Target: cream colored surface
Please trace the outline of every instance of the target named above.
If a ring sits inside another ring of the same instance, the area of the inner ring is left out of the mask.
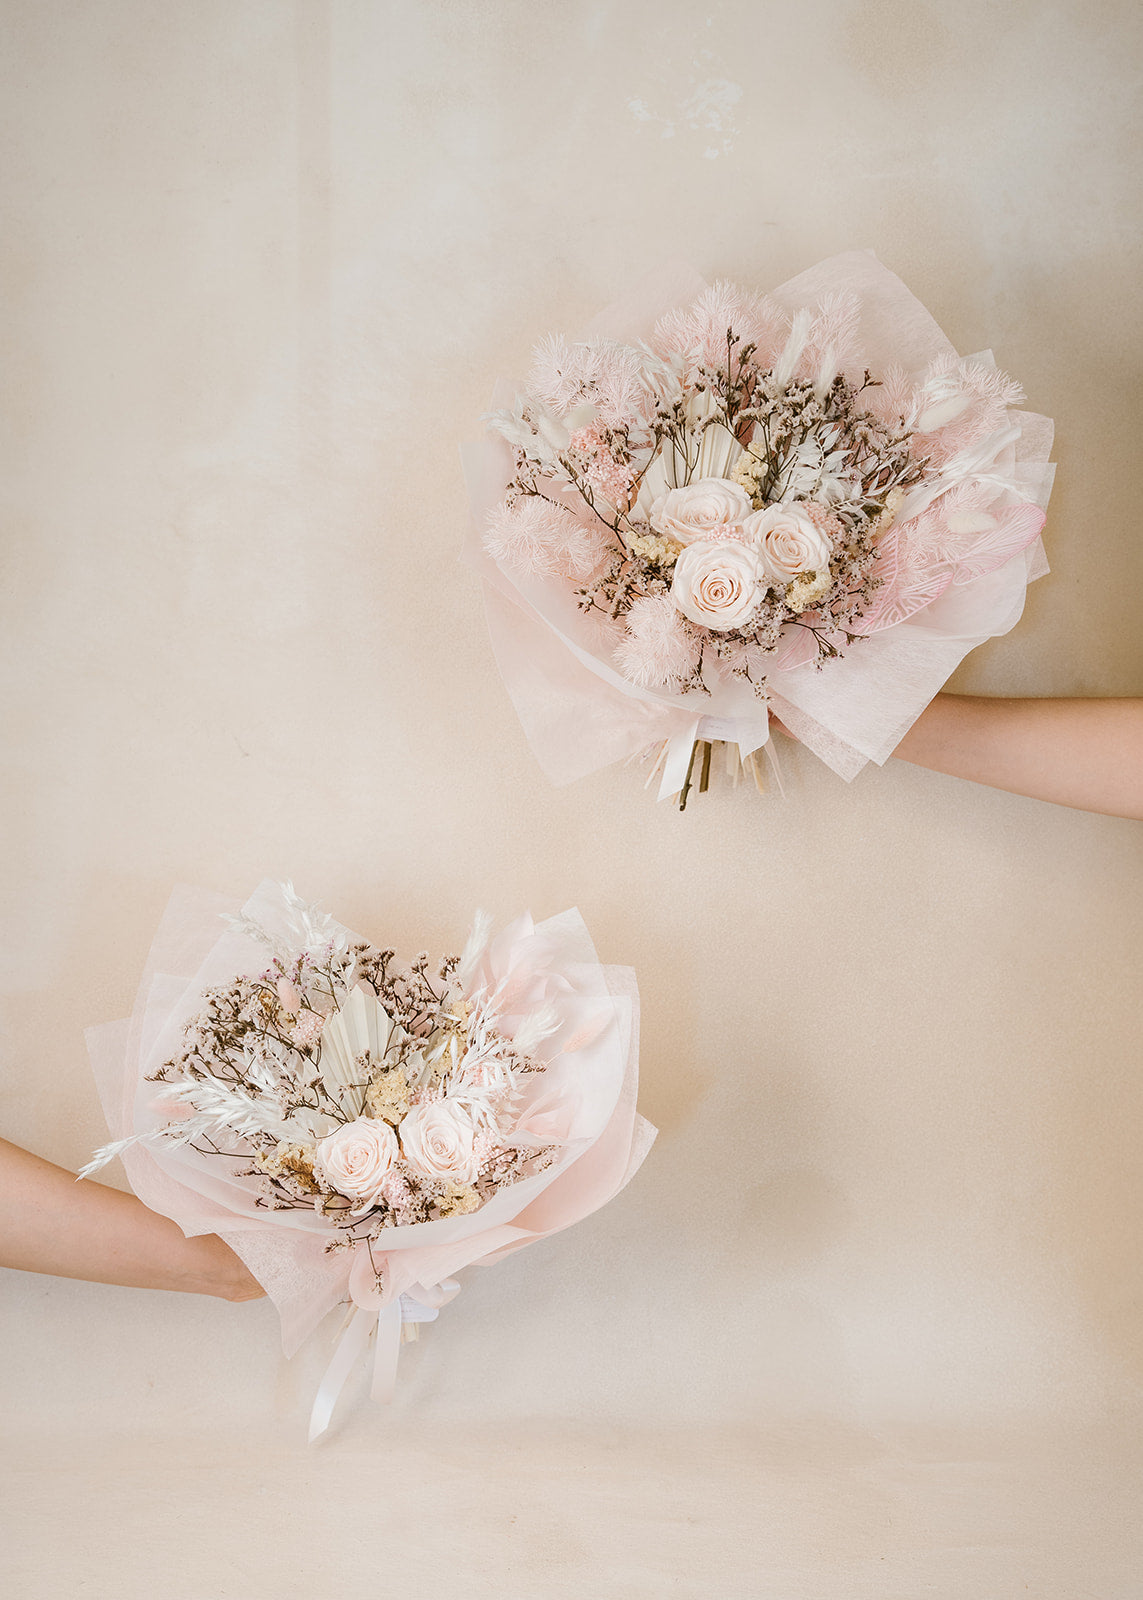
[[[1051,565],[1016,632],[972,657],[958,686],[993,693],[1140,693],[1138,93],[1142,26],[1134,3],[876,0],[417,3],[6,0],[2,105],[12,149],[4,175],[6,839],[4,1134],[66,1164],[81,1164],[103,1133],[81,1029],[127,1012],[153,927],[177,879],[243,895],[265,874],[286,874],[352,926],[408,949],[456,946],[473,908],[584,911],[604,958],[637,966],[644,1002],[643,1103],[662,1137],[633,1187],[589,1224],[480,1274],[405,1360],[393,1411],[349,1407],[327,1444],[306,1451],[303,1416],[327,1346],[281,1364],[272,1311],[10,1274],[3,1276],[4,1566],[14,1600],[289,1600],[328,1595],[954,1600],[1142,1596],[1143,1356],[1140,827],[980,790],[892,762],[849,786],[786,746],[788,799],[718,791],[680,815],[650,802],[633,768],[553,792],[534,766],[489,656],[477,593],[455,556],[467,510],[457,457],[497,376],[520,370],[534,334],[577,325],[666,253],[762,287],[848,246],[875,246],[967,352],[988,344],[1057,423],[1059,472],[1047,535]]]

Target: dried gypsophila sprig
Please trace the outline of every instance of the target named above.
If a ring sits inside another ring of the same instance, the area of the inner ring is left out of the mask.
[[[267,935],[261,939],[276,951],[270,968],[256,978],[241,977],[205,992],[203,1009],[185,1025],[182,1050],[149,1076],[163,1085],[157,1098],[183,1113],[180,1122],[103,1147],[83,1175],[97,1169],[138,1139],[157,1139],[240,1165],[239,1174],[259,1183],[258,1205],[271,1209],[313,1208],[350,1242],[395,1225],[408,1225],[475,1210],[500,1189],[552,1164],[556,1148],[513,1139],[509,1131],[524,1075],[546,1069],[528,1054],[556,1025],[544,1007],[523,1020],[512,1041],[498,1034],[495,995],[466,1000],[454,977],[464,958],[446,957],[431,976],[426,953],[404,967],[390,952],[337,937],[319,918],[309,917],[295,928],[302,950]],[[419,1170],[397,1143],[384,1183],[366,1205],[331,1182],[321,1159],[322,1138],[361,1119],[399,1129],[413,1108],[443,1102],[472,1120],[471,1182]],[[323,1048],[340,1028],[355,992],[373,997],[372,1030],[382,1048],[359,1051],[346,1071],[343,1038],[333,1067],[323,1063]],[[473,937],[482,948],[488,926],[479,922]],[[244,918],[240,931],[249,934],[259,926]]]

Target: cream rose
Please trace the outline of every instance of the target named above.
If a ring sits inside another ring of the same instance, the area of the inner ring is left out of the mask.
[[[706,478],[672,489],[657,499],[651,509],[652,527],[684,545],[700,539],[724,538],[729,529],[738,527],[751,512],[751,499],[738,484],[723,478]]]
[[[756,610],[764,592],[758,553],[753,547],[736,541],[701,541],[686,547],[674,565],[671,595],[677,609],[692,622],[714,631],[725,632],[744,626]]]
[[[831,548],[828,538],[806,512],[793,505],[775,505],[753,513],[743,521],[742,530],[758,551],[766,578],[776,585],[783,585],[805,572],[819,572],[828,567]]]
[[[471,1184],[476,1179],[478,1164],[475,1149],[476,1130],[471,1115],[462,1102],[447,1096],[439,1100],[413,1105],[399,1127],[401,1145],[408,1165],[424,1177],[464,1184]]]
[[[376,1200],[382,1184],[398,1156],[397,1138],[388,1123],[372,1118],[360,1117],[334,1131],[317,1144],[314,1163],[316,1172],[331,1188],[350,1199],[367,1206]]]

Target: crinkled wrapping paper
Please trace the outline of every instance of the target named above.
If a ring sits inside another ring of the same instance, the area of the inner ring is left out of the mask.
[[[789,653],[780,650],[768,675],[770,706],[797,738],[844,779],[852,779],[869,760],[881,764],[972,648],[1013,628],[1022,613],[1027,584],[1049,570],[1039,533],[1052,484],[1052,421],[1030,412],[1009,413],[1018,432],[981,470],[996,469],[1018,484],[1022,505],[1014,505],[1010,543],[986,554],[958,548],[953,540],[926,603],[923,584],[914,583],[903,621],[886,624],[820,668],[808,660],[788,665]],[[480,537],[487,514],[502,496],[512,470],[512,452],[502,440],[466,446],[463,453],[473,515],[464,555],[482,579],[489,630],[499,669],[536,757],[551,781],[563,785],[664,740],[722,739],[752,750],[765,741],[767,713],[744,684],[720,684],[715,701],[639,688],[624,679],[609,659],[613,640],[601,624],[578,613],[569,586],[560,580],[509,575],[485,553]],[[791,312],[831,294],[854,293],[861,301],[859,348],[865,364],[876,373],[895,361],[914,374],[954,349],[927,310],[871,252],[849,252],[822,262],[773,291],[772,298]],[[691,303],[707,286],[690,268],[674,263],[651,277],[589,324],[582,336],[645,341],[664,312]],[[501,384],[495,402],[510,404],[517,386]]]
[[[638,994],[632,970],[601,965],[579,913],[570,911],[539,924],[523,915],[492,939],[477,975],[493,980],[511,971],[534,1000],[549,1000],[561,1014],[561,1029],[539,1052],[571,1043],[544,1075],[545,1083],[570,1110],[569,1142],[552,1168],[499,1191],[475,1213],[394,1229],[372,1249],[324,1251],[332,1229],[312,1212],[257,1209],[249,1184],[223,1176],[190,1148],[135,1143],[121,1154],[132,1189],[148,1207],[174,1220],[188,1236],[215,1232],[227,1241],[263,1286],[280,1314],[284,1353],[291,1356],[333,1307],[349,1300],[361,1310],[382,1314],[405,1295],[431,1308],[456,1291],[450,1276],[468,1265],[489,1263],[577,1222],[610,1200],[635,1175],[656,1134],[637,1112]],[[179,887],[172,897],[153,942],[131,1019],[89,1029],[87,1044],[112,1138],[162,1126],[162,1108],[153,1107],[155,1087],[146,1077],[177,1049],[183,1025],[200,1009],[203,989],[266,970],[267,951],[242,933],[220,930],[222,914],[239,910],[237,904],[198,890]],[[274,933],[283,914],[277,884],[264,883],[242,909]],[[382,1268],[383,1291],[378,1293],[372,1264]]]

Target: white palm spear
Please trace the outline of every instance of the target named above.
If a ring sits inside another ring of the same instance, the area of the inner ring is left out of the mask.
[[[392,1020],[375,996],[355,986],[342,998],[338,1009],[328,1016],[322,1029],[319,1060],[320,1076],[328,1095],[350,1121],[362,1114],[367,1086],[357,1059],[367,1051],[372,1062],[383,1062],[394,1028]]]

